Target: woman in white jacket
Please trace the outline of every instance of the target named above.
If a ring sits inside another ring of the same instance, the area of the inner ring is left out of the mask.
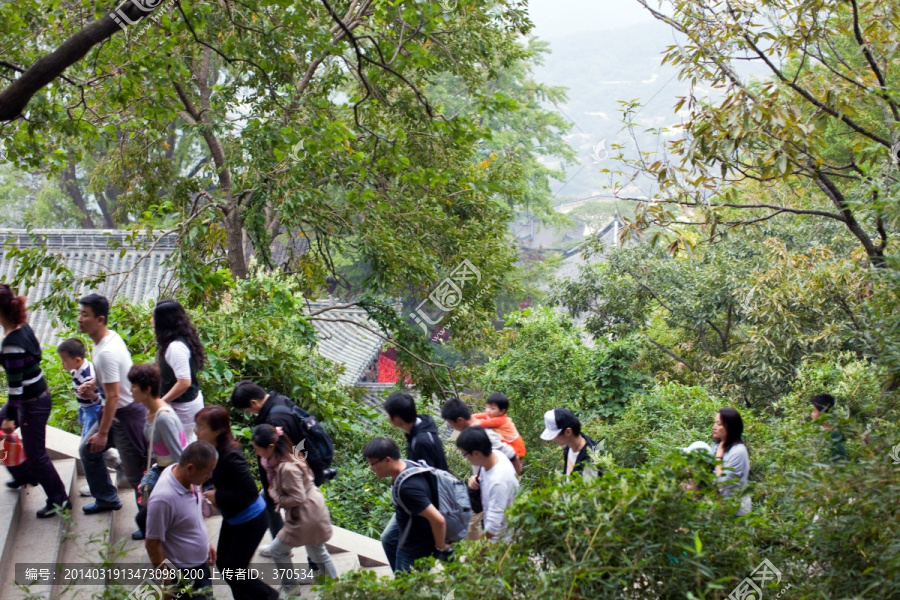
[[[715,441],[714,453],[717,460],[715,471],[719,493],[726,498],[742,491],[746,486],[750,469],[749,453],[742,439],[743,429],[743,423],[739,412],[733,408],[724,408],[719,410],[715,417],[713,431],[713,437]],[[751,511],[751,498],[746,495],[741,498],[741,507],[736,516],[743,516]]]

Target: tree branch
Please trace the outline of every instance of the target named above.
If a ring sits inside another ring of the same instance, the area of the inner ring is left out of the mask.
[[[12,121],[20,116],[34,95],[61,75],[68,67],[82,59],[93,47],[122,30],[121,26],[111,16],[117,12],[125,16],[129,22],[135,23],[149,15],[137,3],[129,2],[122,5],[114,11],[88,25],[70,37],[56,50],[40,59],[0,93],[0,122]]]

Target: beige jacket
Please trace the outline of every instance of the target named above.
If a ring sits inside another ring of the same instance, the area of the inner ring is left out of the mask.
[[[284,543],[294,547],[306,545],[318,545],[326,542],[332,538],[332,528],[324,497],[314,484],[314,476],[308,464],[301,460],[292,458],[278,463],[273,470],[268,491],[276,506],[285,510],[285,525],[276,536]]]

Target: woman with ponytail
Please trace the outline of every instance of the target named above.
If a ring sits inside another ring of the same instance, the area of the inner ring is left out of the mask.
[[[206,406],[197,413],[195,431],[198,438],[213,445],[218,453],[218,461],[211,477],[212,488],[204,492],[205,499],[219,509],[223,518],[218,541],[216,563],[220,571],[241,569],[246,570],[268,527],[268,515],[265,501],[257,491],[257,486],[240,446],[233,437],[228,411],[220,405]],[[231,588],[234,600],[277,600],[278,592],[259,579],[249,578],[242,580],[230,577],[227,582]]]
[[[332,536],[330,517],[323,495],[315,485],[313,472],[303,456],[295,455],[290,439],[279,429],[263,423],[255,428],[251,439],[254,449],[267,473],[269,484],[268,492],[278,509],[285,509],[284,525],[268,548],[281,573],[295,574],[291,560],[292,547],[305,546],[309,561],[314,562],[333,578],[337,578],[337,571],[325,545]],[[300,581],[294,577],[282,579],[282,588],[285,593],[296,595]]]
[[[52,404],[50,393],[40,365],[42,354],[39,342],[27,322],[26,299],[15,294],[8,284],[0,283],[0,322],[4,335],[0,348],[0,363],[5,371],[8,384],[8,403],[0,409],[0,429],[5,434],[11,434],[20,426],[26,461],[20,465],[8,468],[14,478],[5,485],[15,490],[25,484],[41,485],[47,495],[47,502],[45,507],[37,511],[37,518],[48,518],[63,510],[71,510],[71,505],[65,487],[50,459],[45,447],[46,425],[50,415]]]

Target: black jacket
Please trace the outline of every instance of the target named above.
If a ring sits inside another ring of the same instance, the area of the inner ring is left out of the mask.
[[[240,449],[230,448],[220,454],[211,479],[216,491],[216,502],[224,518],[229,518],[236,515],[256,501],[258,493],[256,482],[252,476],[249,466]]]
[[[591,438],[584,434],[582,434],[587,443],[581,450],[577,456],[575,465],[573,469],[573,474],[582,471],[589,460],[588,450],[596,448],[596,443]],[[568,447],[564,446],[562,451],[563,459],[563,473],[565,473],[567,468],[567,457]]]
[[[438,429],[432,417],[425,415],[418,415],[416,423],[409,434],[406,434],[407,444],[407,458],[411,460],[423,461],[435,468],[447,471],[448,467],[442,442],[438,433]]]
[[[288,398],[270,391],[269,396],[256,418],[254,425],[268,424],[274,427],[282,427],[284,433],[291,441],[292,446],[296,445],[302,437],[299,420],[292,414],[279,412],[271,413],[272,407],[276,405],[290,406],[294,403]],[[269,485],[266,472],[262,465],[261,461],[258,457],[260,478],[267,502],[271,502],[267,492]]]

